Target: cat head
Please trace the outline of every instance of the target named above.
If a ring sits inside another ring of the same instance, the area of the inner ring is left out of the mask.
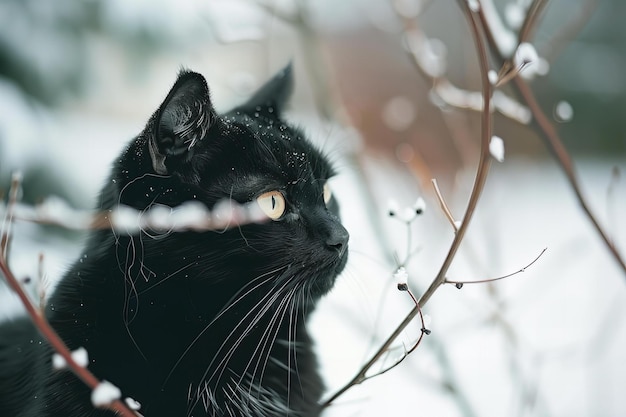
[[[275,285],[305,285],[311,294],[322,294],[328,290],[345,265],[347,256],[348,233],[340,223],[337,204],[327,182],[335,173],[327,158],[306,139],[302,131],[286,123],[281,117],[293,88],[292,66],[287,66],[264,85],[248,100],[227,113],[218,114],[212,104],[206,80],[198,73],[183,70],[164,101],[148,122],[144,130],[131,144],[116,164],[111,181],[105,192],[105,205],[125,204],[143,212],[156,204],[174,207],[192,200],[202,203],[210,210],[220,201],[228,198],[242,204],[253,203],[266,214],[267,221],[245,225],[225,231],[175,233],[163,242],[152,242],[155,251],[165,254],[173,269],[182,260],[196,259],[199,271],[204,271],[198,279],[213,281],[239,279],[246,281],[270,273]]]

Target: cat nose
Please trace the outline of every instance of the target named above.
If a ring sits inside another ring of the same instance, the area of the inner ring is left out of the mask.
[[[326,240],[326,244],[329,249],[337,250],[340,256],[345,252],[349,238],[349,234],[347,230],[341,225],[337,223],[330,231],[330,233]]]

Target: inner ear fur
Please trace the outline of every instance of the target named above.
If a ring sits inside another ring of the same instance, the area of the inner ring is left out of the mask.
[[[177,80],[153,118],[153,134],[148,144],[154,171],[159,174],[170,174],[168,167],[175,161],[183,162],[189,160],[193,156],[194,148],[205,136],[217,118],[210,99],[208,86],[204,77],[194,72],[184,70],[179,73]]]

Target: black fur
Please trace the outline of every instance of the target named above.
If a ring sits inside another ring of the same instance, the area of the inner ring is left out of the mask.
[[[305,322],[319,298],[329,290],[346,263],[348,234],[339,221],[336,202],[324,203],[323,185],[334,173],[326,158],[308,143],[301,132],[282,121],[281,112],[293,88],[290,66],[274,77],[246,103],[228,113],[219,116],[212,107],[206,82],[201,75],[183,70],[171,91],[138,137],[133,140],[114,165],[110,179],[102,190],[100,209],[106,211],[123,204],[143,211],[156,204],[173,207],[194,199],[211,208],[220,200],[229,197],[241,203],[252,202],[265,191],[280,190],[287,200],[287,211],[279,220],[241,226],[224,231],[122,234],[109,229],[92,232],[83,255],[62,279],[49,299],[46,312],[49,321],[71,349],[86,347],[90,358],[89,369],[100,379],[108,380],[143,405],[140,411],[145,417],[224,416],[317,416],[323,387]],[[95,410],[90,401],[90,391],[68,371],[51,371],[51,350],[26,318],[0,325],[0,416],[36,417],[113,416],[111,411]]]

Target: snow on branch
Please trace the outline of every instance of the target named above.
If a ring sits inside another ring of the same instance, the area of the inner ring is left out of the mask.
[[[81,347],[71,352],[71,356],[74,361],[79,365],[83,367],[87,366],[89,361],[88,357],[88,353],[86,349]],[[57,353],[54,353],[52,360],[53,370],[61,370],[67,368],[67,363],[64,357]]]
[[[505,149],[503,139],[498,136],[494,135],[491,139],[489,145],[489,150],[492,157],[499,162],[503,162],[504,160]]]
[[[13,205],[11,216],[15,220],[47,225],[53,225],[72,230],[88,230],[113,228],[117,233],[130,234],[137,234],[142,231],[161,232],[188,231],[201,231],[222,230],[247,224],[267,221],[268,217],[261,210],[256,203],[241,204],[233,200],[227,199],[221,200],[210,210],[203,204],[197,201],[190,201],[175,207],[156,204],[145,210],[137,210],[131,207],[123,205],[117,206],[111,210],[99,212],[92,212],[77,210],[69,206],[64,200],[54,196],[48,198],[42,203],[35,206],[31,206],[17,203]],[[0,216],[6,216],[9,208],[0,206]]]
[[[107,381],[103,381],[91,392],[91,401],[93,406],[97,408],[107,406],[113,402],[121,398],[121,393],[120,389],[111,383]]]
[[[436,81],[430,96],[435,105],[442,104],[457,108],[466,109],[481,112],[483,111],[483,105],[482,94],[479,92],[462,89],[454,85],[448,79],[442,78]],[[532,119],[529,109],[502,91],[497,90],[493,92],[492,103],[493,108],[503,115],[522,124],[529,124]],[[498,75],[493,76],[491,71],[489,77],[491,83],[498,86],[502,83]]]

